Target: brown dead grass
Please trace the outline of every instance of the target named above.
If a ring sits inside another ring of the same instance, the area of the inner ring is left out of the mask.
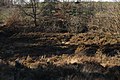
[[[111,67],[116,66],[120,66],[120,54],[113,57],[108,57],[100,53],[97,54],[93,57],[83,56],[79,56],[75,54],[76,55],[69,55],[65,54],[67,55],[64,54],[60,56],[44,57],[46,56],[39,57],[39,58],[34,60],[33,58],[29,56],[26,58],[19,58],[21,64],[22,64],[29,68],[34,69],[39,68],[39,66],[49,65],[48,64],[48,63],[51,64],[53,64],[57,66],[62,66],[66,64],[67,64],[82,63],[86,61],[92,62],[96,62],[101,64],[102,66],[107,67],[107,66]],[[14,62],[10,62],[8,63],[12,63]]]
[[[73,43],[78,45],[81,44],[93,44],[104,45],[110,43],[110,44],[114,44],[120,42],[120,38],[119,34],[113,33],[115,34],[108,33],[104,33],[94,32],[96,33],[92,32],[88,32],[90,33],[82,33],[72,37],[70,40],[70,43]]]
[[[54,55],[47,57],[49,56],[42,55],[44,56],[35,57],[31,56],[18,58],[19,59],[21,63],[30,68],[37,68],[42,65],[47,65],[48,63],[50,64],[54,64],[58,66],[61,66],[66,64],[81,63],[85,62],[86,61],[92,61],[97,62],[104,66],[120,66],[120,52],[118,55],[111,57],[105,56],[107,55],[102,54],[102,52],[98,49],[95,55],[96,56],[89,57],[91,56],[87,56],[76,54],[72,54],[72,55],[61,53],[63,55]],[[72,36],[72,38],[66,42],[61,44],[64,44],[69,43],[65,46],[70,45],[78,45],[78,47],[77,49],[76,47],[76,51],[80,51],[84,49],[85,49],[84,44],[97,44],[98,46],[102,46],[108,44],[117,44],[119,39],[120,42],[120,38],[118,35],[117,39],[113,38],[115,37],[109,33],[93,33],[89,32],[91,33],[83,33]],[[28,36],[26,37],[38,36],[42,35],[46,37],[51,36],[49,35],[53,36],[55,37],[56,35],[60,37],[61,39],[63,35],[64,34],[60,35],[62,34],[57,34],[51,35],[53,33],[45,35],[45,33],[39,33],[33,34],[35,33],[30,33],[28,34],[21,34],[21,37]],[[71,35],[68,33],[66,33],[66,35]],[[80,45],[82,44],[84,46],[79,46]],[[113,34],[116,36],[117,36],[117,34]],[[15,61],[13,60],[10,63]]]

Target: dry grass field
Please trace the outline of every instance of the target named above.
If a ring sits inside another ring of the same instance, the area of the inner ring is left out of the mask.
[[[43,3],[40,5],[47,5],[43,8],[43,12],[39,16],[38,22],[37,20],[38,25],[37,27],[33,27],[32,19],[19,11],[15,11],[19,9],[9,9],[4,10],[0,9],[0,66],[0,80],[120,80],[120,14],[119,16],[120,10],[118,6],[118,3],[102,3],[102,7],[96,3],[92,3],[64,3],[66,4],[61,3],[55,4],[56,6],[47,3]],[[47,12],[51,6],[52,8],[52,12]],[[82,6],[83,10],[81,12],[80,10]],[[113,6],[108,5],[110,4]]]

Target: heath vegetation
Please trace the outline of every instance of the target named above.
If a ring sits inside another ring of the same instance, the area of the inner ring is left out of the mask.
[[[16,2],[13,0],[1,0],[0,3],[0,80],[120,80],[120,2],[114,1],[116,2],[96,2],[92,1],[88,2],[81,1],[73,2],[68,2],[50,1],[40,2],[37,0],[30,0],[30,2],[26,2],[25,0],[21,0],[20,2]]]

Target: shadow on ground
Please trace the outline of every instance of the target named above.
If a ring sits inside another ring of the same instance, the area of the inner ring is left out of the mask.
[[[17,62],[16,62],[15,66],[10,66],[6,64],[0,64],[0,76],[1,80],[119,80],[120,78],[120,66],[108,67],[104,67],[98,63],[94,62],[84,62],[80,64],[75,63],[73,64],[67,64],[62,66],[58,66],[48,63],[47,65],[43,65],[39,66],[40,67],[36,69],[32,69],[28,68],[21,64]]]
[[[2,35],[0,41],[0,58],[4,59],[15,57],[21,57],[30,55],[31,56],[41,56],[45,55],[48,56],[55,55],[68,54],[72,54],[74,53],[77,46],[75,45],[67,45],[62,43],[64,43],[68,41],[70,40],[68,39],[70,39],[72,35],[71,34],[67,34],[53,33],[42,33],[38,32],[34,33],[30,32],[32,33],[19,33],[15,34],[15,33],[9,36],[6,36],[2,33],[0,34]],[[6,34],[7,35],[7,31]]]

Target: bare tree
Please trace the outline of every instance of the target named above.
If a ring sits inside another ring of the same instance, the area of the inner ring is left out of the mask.
[[[9,6],[9,7],[13,4],[13,0],[0,0],[0,6]]]
[[[0,2],[0,6],[3,6],[4,4],[4,0],[1,0]]]
[[[19,10],[23,10],[21,11],[28,16],[30,16],[33,20],[35,28],[37,25],[37,15],[41,13],[37,11],[38,7],[38,2],[40,1],[36,0],[30,0],[30,2],[26,2],[25,0],[22,0],[22,2],[24,5],[19,5],[17,6],[21,9]],[[27,10],[31,9],[30,12],[25,9],[29,9]],[[24,2],[25,3],[23,3],[23,2]],[[27,6],[27,7],[26,8],[26,6]]]

